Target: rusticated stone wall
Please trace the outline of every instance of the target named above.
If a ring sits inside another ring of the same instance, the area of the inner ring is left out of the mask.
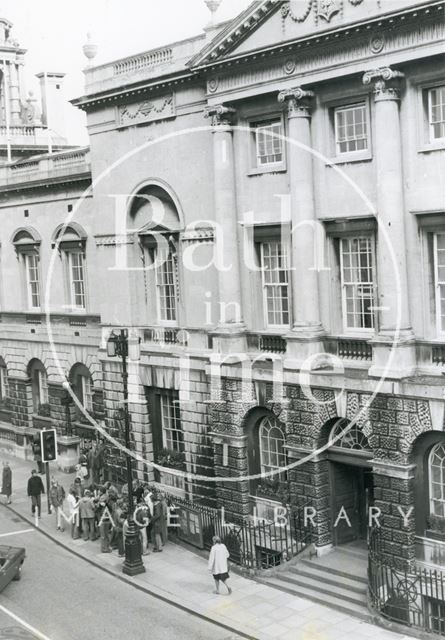
[[[414,505],[414,478],[391,477],[374,472],[374,490],[375,506],[381,510],[382,515],[379,519],[381,526],[381,550],[386,561],[401,570],[409,570],[415,560],[415,520],[414,513],[405,520],[402,513],[407,514]],[[404,512],[400,512],[399,507]]]
[[[12,423],[15,426],[26,428],[30,426],[30,418],[29,395],[28,390],[29,386],[26,380],[12,377],[8,377],[8,384],[9,396],[11,399]]]

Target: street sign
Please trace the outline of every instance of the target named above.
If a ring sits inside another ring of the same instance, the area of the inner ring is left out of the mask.
[[[42,462],[51,462],[57,460],[57,433],[55,429],[49,429],[40,431],[41,450]]]

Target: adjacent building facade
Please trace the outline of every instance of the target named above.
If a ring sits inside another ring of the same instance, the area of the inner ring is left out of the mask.
[[[315,512],[315,543],[319,552],[367,536],[370,508],[380,515],[385,557],[400,570],[412,568],[416,561],[443,565],[445,537],[445,451],[443,373],[445,364],[445,138],[444,5],[443,1],[317,0],[282,2],[260,0],[228,24],[208,27],[205,35],[87,70],[85,95],[74,102],[87,113],[91,148],[32,159],[39,166],[33,176],[11,164],[1,169],[2,209],[2,394],[9,400],[14,435],[31,427],[41,405],[49,404],[49,419],[65,429],[60,400],[62,381],[69,379],[77,395],[109,435],[107,470],[115,482],[124,477],[122,452],[114,445],[122,438],[122,381],[119,363],[106,357],[105,342],[111,331],[126,326],[141,343],[141,359],[130,366],[130,406],[138,475],[182,495],[225,509],[227,518],[269,517],[277,504],[310,504]],[[49,308],[55,347],[49,347],[45,313]],[[21,296],[7,284],[23,281]],[[343,507],[350,521],[336,521]]]

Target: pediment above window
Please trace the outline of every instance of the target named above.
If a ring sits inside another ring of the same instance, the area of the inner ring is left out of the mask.
[[[34,253],[38,252],[41,242],[40,236],[36,230],[30,227],[26,228],[19,229],[13,234],[12,242],[17,253],[20,254]]]
[[[74,251],[80,251],[84,252],[87,238],[87,235],[84,229],[77,223],[73,222],[68,225],[61,225],[58,227],[53,235],[52,249],[57,246],[59,251],[73,252]]]

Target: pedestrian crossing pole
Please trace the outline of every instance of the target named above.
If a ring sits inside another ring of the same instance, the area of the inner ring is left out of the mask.
[[[45,462],[46,480],[46,487],[47,499],[48,515],[52,514],[51,513],[50,491],[50,479],[49,462]]]

